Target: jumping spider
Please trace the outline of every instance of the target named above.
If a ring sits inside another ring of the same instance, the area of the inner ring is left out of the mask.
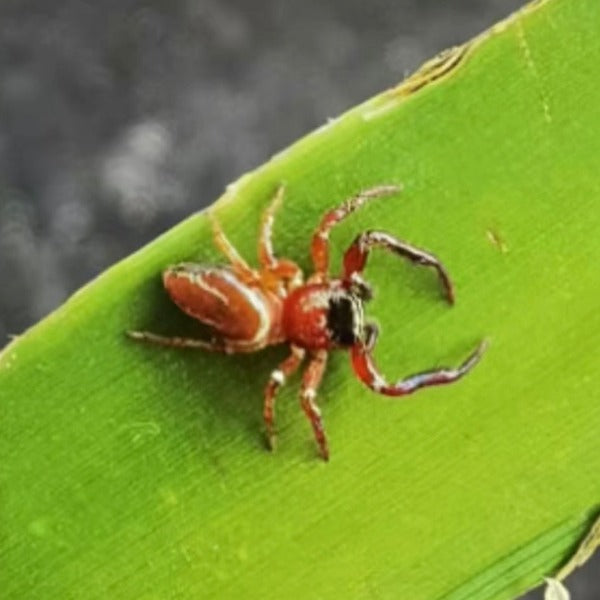
[[[131,338],[160,345],[228,353],[254,352],[271,345],[285,343],[290,344],[291,354],[272,372],[265,390],[263,414],[270,448],[275,446],[274,409],[276,393],[308,354],[309,362],[302,379],[301,405],[312,426],[322,459],[329,460],[329,451],[320,411],[316,403],[316,394],[325,370],[329,350],[348,349],[355,375],[374,392],[390,396],[407,395],[422,387],[454,382],[471,370],[480,359],[485,349],[485,342],[481,343],[458,368],[441,368],[422,372],[390,384],[377,369],[371,354],[378,335],[378,328],[364,319],[364,303],[372,297],[372,290],[362,277],[370,251],[376,247],[388,250],[420,266],[432,267],[436,271],[446,298],[451,305],[454,301],[453,286],[446,269],[435,256],[396,238],[386,232],[369,230],[358,235],[344,254],[342,277],[332,278],[329,274],[329,234],[334,226],[371,199],[398,193],[400,188],[394,185],[380,185],[360,192],[323,216],[313,236],[310,248],[315,272],[304,283],[302,271],[294,261],[275,257],[272,246],[271,235],[275,212],[283,198],[284,190],[281,186],[263,215],[258,246],[259,270],[251,268],[227,239],[216,220],[212,218],[215,244],[229,260],[230,266],[218,267],[184,262],[164,269],[163,280],[167,293],[180,309],[213,329],[216,337],[210,341],[177,337],[163,337],[148,332],[128,331]]]

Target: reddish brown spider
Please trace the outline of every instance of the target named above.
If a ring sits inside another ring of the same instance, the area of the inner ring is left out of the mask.
[[[371,250],[376,247],[388,250],[419,265],[435,268],[448,303],[454,303],[453,285],[445,268],[435,256],[381,231],[367,231],[357,236],[344,255],[342,277],[332,279],[329,274],[329,233],[334,226],[371,199],[400,192],[399,186],[383,185],[362,191],[324,215],[312,238],[311,249],[314,272],[304,284],[301,269],[293,261],[274,257],[271,235],[275,212],[282,200],[284,190],[281,186],[263,216],[258,245],[259,271],[250,267],[227,239],[216,220],[212,219],[215,243],[231,262],[229,267],[217,267],[186,263],[168,267],[163,274],[163,281],[168,294],[181,310],[212,328],[217,336],[210,341],[177,337],[163,337],[147,332],[128,332],[132,338],[161,345],[229,353],[253,352],[273,344],[290,343],[291,354],[272,372],[265,391],[263,414],[270,448],[275,447],[274,408],[276,393],[290,375],[297,370],[308,352],[310,360],[302,378],[301,405],[311,423],[321,456],[327,461],[329,452],[320,412],[315,400],[317,391],[325,370],[328,352],[334,349],[349,349],[354,372],[360,380],[375,392],[391,396],[402,396],[426,386],[450,383],[462,377],[478,362],[485,348],[483,341],[458,368],[440,368],[416,374],[391,384],[379,373],[371,354],[379,331],[375,325],[364,321],[364,302],[372,298],[372,291],[361,275]]]

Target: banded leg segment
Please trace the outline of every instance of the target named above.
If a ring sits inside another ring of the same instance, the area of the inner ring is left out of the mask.
[[[396,238],[385,232],[379,231],[366,231],[357,237],[344,255],[344,278],[351,281],[354,275],[362,272],[366,265],[369,254],[372,249],[377,247],[385,249],[405,258],[419,266],[432,267],[436,270],[447,300],[450,304],[454,304],[454,291],[452,282],[448,273],[444,266],[436,256]]]
[[[401,396],[409,394],[423,387],[451,383],[466,375],[480,360],[487,347],[487,343],[484,339],[458,368],[441,368],[412,375],[393,384],[388,383],[377,368],[373,360],[369,349],[361,344],[355,345],[351,351],[351,357],[353,369],[362,382],[375,392],[390,396]]]
[[[213,340],[209,341],[192,338],[176,337],[171,337],[161,336],[150,332],[142,331],[126,331],[127,335],[131,338],[138,341],[169,347],[196,349],[217,352],[227,352],[227,345],[217,340]]]
[[[251,268],[226,236],[215,216],[209,211],[208,215],[212,225],[214,242],[217,247],[227,258],[231,264],[235,272],[239,275],[241,279],[247,282],[257,282],[259,278],[255,270]]]
[[[362,206],[368,201],[372,199],[397,193],[401,191],[401,187],[394,185],[383,185],[368,189],[360,192],[355,196],[347,200],[339,207],[326,213],[322,219],[312,238],[311,247],[311,253],[316,276],[326,277],[329,266],[329,235],[332,228],[338,223]]]
[[[276,394],[280,387],[285,384],[286,380],[297,370],[305,356],[305,350],[296,346],[292,346],[290,356],[283,361],[278,368],[272,371],[270,378],[265,390],[265,394],[263,411],[263,415],[266,429],[267,441],[269,449],[273,450],[276,445],[276,434],[274,426],[274,413]]]
[[[271,202],[264,212],[262,218],[259,237],[258,248],[258,256],[260,264],[263,268],[274,267],[278,261],[274,255],[272,240],[272,231],[276,212],[282,203],[284,195],[284,187],[282,184],[277,190]]]
[[[307,417],[311,423],[315,439],[319,448],[320,454],[325,461],[329,461],[329,452],[328,445],[322,421],[320,410],[315,401],[318,389],[325,371],[327,359],[327,351],[321,349],[313,355],[309,364],[303,375],[301,394],[301,406]]]
[[[258,243],[258,258],[262,269],[260,275],[262,280],[266,287],[283,296],[292,288],[302,284],[302,271],[296,263],[287,259],[278,259],[275,255],[272,242],[272,231],[276,212],[282,203],[285,189],[282,184],[277,190],[271,202],[263,214]]]

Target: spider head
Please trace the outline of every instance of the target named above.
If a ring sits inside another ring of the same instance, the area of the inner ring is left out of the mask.
[[[360,276],[356,275],[343,286],[330,294],[327,315],[327,328],[330,333],[331,340],[336,346],[345,347],[350,347],[357,343],[369,344],[373,337],[374,325],[365,322],[364,315],[364,303],[372,298],[373,294],[371,288]]]

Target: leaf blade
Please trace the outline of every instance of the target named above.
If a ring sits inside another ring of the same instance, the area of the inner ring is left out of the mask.
[[[526,11],[472,45],[453,70],[408,95],[402,85],[356,108],[317,135],[313,134],[232,187],[215,211],[244,256],[254,256],[258,215],[281,180],[289,192],[275,228],[276,249],[308,266],[307,239],[321,212],[362,187],[402,181],[405,191],[400,198],[377,202],[334,232],[335,260],[357,230],[381,225],[442,257],[456,281],[459,303],[450,311],[439,301],[433,281],[385,257],[374,257],[367,274],[379,293],[369,310],[385,326],[377,356],[386,372],[417,370],[436,362],[457,362],[476,339],[490,335],[493,344],[480,366],[458,386],[422,392],[406,403],[394,404],[369,394],[352,379],[345,356],[334,356],[320,395],[332,448],[332,463],[325,466],[315,459],[310,432],[296,406],[296,380],[282,393],[278,408],[280,447],[276,456],[265,455],[259,438],[263,380],[284,353],[283,348],[236,358],[172,352],[130,345],[122,334],[127,328],[163,328],[163,332],[187,332],[189,325],[164,298],[157,275],[165,264],[191,258],[207,262],[218,260],[204,215],[195,216],[101,276],[54,314],[7,348],[0,358],[2,526],[0,582],[10,599],[34,591],[45,597],[116,597],[187,597],[204,594],[221,597],[301,595],[312,589],[322,597],[510,598],[552,570],[582,533],[597,500],[599,401],[596,350],[600,336],[597,266],[600,260],[597,168],[600,97],[591,77],[600,52],[595,32],[600,16],[595,2],[555,0]]]

